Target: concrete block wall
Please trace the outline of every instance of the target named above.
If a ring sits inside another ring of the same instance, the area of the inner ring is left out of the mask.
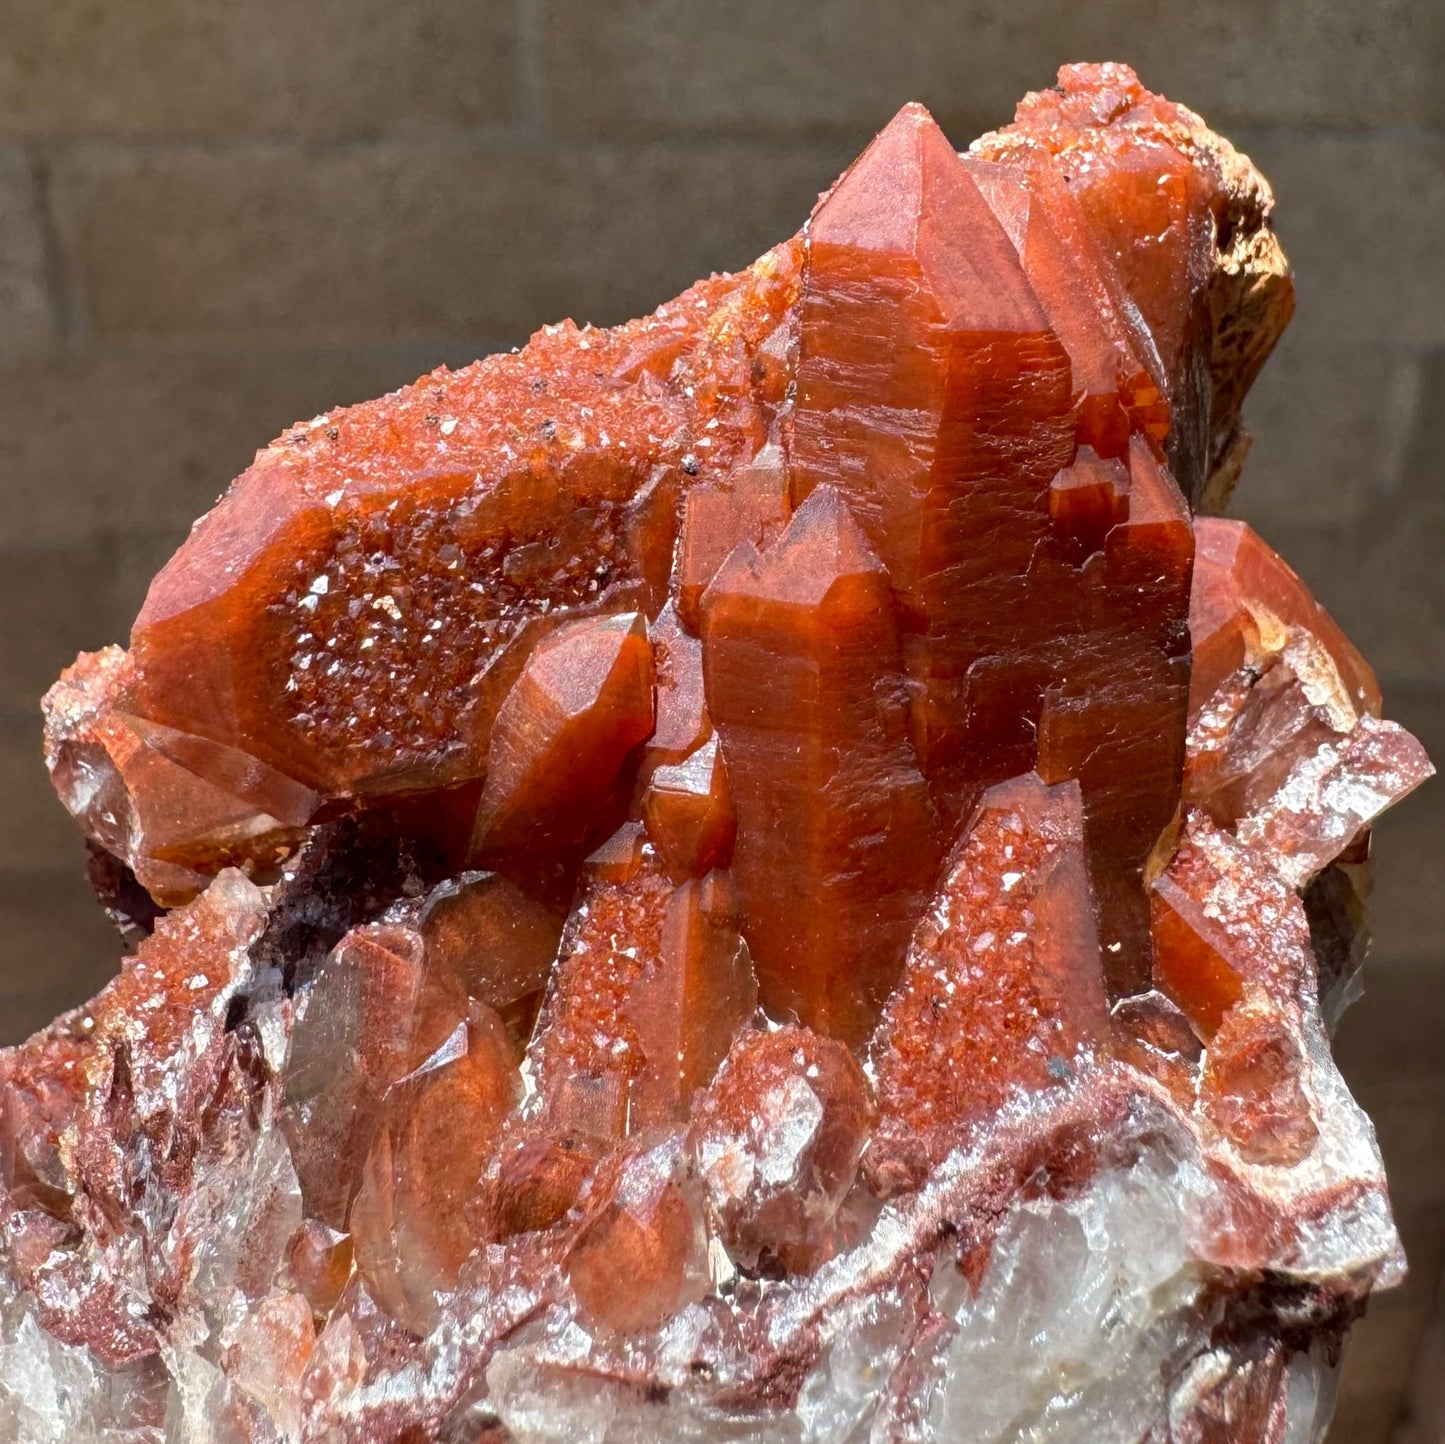
[[[365,0],[0,0],[0,994],[0,1041],[16,1038],[91,992],[113,967],[118,945],[87,898],[80,845],[51,797],[39,760],[38,695],[77,649],[124,639],[150,575],[251,453],[295,419],[402,384],[439,362],[462,363],[565,315],[606,325],[647,309],[706,270],[740,266],[795,227],[815,196],[904,99],[924,100],[960,146],[1071,59],[1121,58],[1249,149],[1276,186],[1280,232],[1297,266],[1301,312],[1247,408],[1258,439],[1235,507],[1286,553],[1381,669],[1390,709],[1445,757],[1445,13],[1439,0],[1093,0],[731,0],[418,0],[407,6]],[[1445,1327],[1433,1312],[1445,1251],[1445,789],[1437,783],[1381,826],[1376,948],[1370,991],[1341,1030],[1342,1065],[1378,1122],[1415,1271],[1407,1287],[1373,1306],[1346,1369],[1337,1444],[1417,1443],[1439,1413]]]

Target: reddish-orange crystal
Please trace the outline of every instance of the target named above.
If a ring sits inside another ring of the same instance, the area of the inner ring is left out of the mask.
[[[654,718],[652,657],[644,617],[634,612],[570,623],[540,643],[528,659],[497,714],[488,755],[486,777],[472,837],[473,854],[494,859],[565,849],[568,843],[586,836],[597,809],[608,799],[625,757],[652,732]]]
[[[288,1244],[287,1258],[291,1279],[310,1304],[315,1314],[325,1318],[336,1305],[351,1274],[354,1251],[350,1235],[333,1229],[313,1218],[307,1218]]]
[[[669,868],[676,875],[698,877],[730,861],[737,828],[725,766],[716,736],[711,738],[681,763],[658,767],[651,776],[642,804],[649,835]]]
[[[1048,166],[1031,169],[969,157],[969,169],[1012,242],[1041,306],[1068,353],[1076,402],[1078,442],[1109,458],[1122,455],[1135,428],[1162,442],[1170,432],[1170,408],[1163,394],[1164,376],[1153,338],[1127,297],[1117,273],[1101,252],[1099,240],[1070,181]]]
[[[1014,1089],[1042,1089],[1068,1081],[1106,1039],[1108,1027],[1095,907],[1087,870],[1082,797],[1076,782],[1047,786],[1031,773],[988,790],[946,870],[940,892],[914,935],[904,976],[874,1041],[881,1118],[868,1161],[880,1187],[914,1186],[978,1120],[989,1117]]]
[[[422,939],[427,968],[441,977],[451,976],[460,982],[470,999],[497,1011],[519,1048],[531,1033],[556,954],[564,919],[559,909],[538,900],[506,877],[490,872],[464,872],[438,885],[415,905],[392,909],[408,919]]]
[[[1308,1152],[1318,1133],[1302,1085],[1304,1059],[1298,1019],[1301,1000],[1312,992],[1314,964],[1304,906],[1263,849],[1247,846],[1215,828],[1205,816],[1191,815],[1174,858],[1152,887],[1156,980],[1160,989],[1180,1006],[1207,1045],[1200,1095],[1211,1118],[1251,1162],[1296,1163]]]
[[[931,882],[938,824],[908,736],[907,700],[887,572],[837,490],[815,489],[773,547],[760,554],[750,546],[740,546],[704,597],[704,665],[710,714],[720,735],[738,820],[734,868],[764,1003],[856,1045],[862,1041],[896,978],[912,917]]]
[[[678,1309],[701,1283],[701,1222],[679,1178],[679,1156],[675,1144],[665,1144],[625,1154],[613,1163],[594,1188],[592,1204],[564,1262],[566,1274],[585,1318],[600,1328],[626,1334],[657,1325]]]
[[[1340,699],[1362,713],[1379,715],[1381,696],[1373,670],[1286,563],[1245,523],[1207,516],[1197,522],[1198,572],[1191,601],[1190,618],[1195,664],[1191,690],[1191,714],[1196,713],[1236,669],[1250,662],[1257,667],[1271,654],[1285,651],[1294,635],[1333,673]]]
[[[585,1134],[562,1130],[556,1133],[529,1131],[503,1145],[496,1158],[494,1170],[484,1183],[481,1206],[484,1210],[482,1229],[486,1235],[504,1239],[513,1235],[543,1231],[562,1221],[577,1202],[602,1150]]]
[[[870,1084],[847,1047],[801,1027],[784,1027],[774,1032],[748,1031],[738,1039],[713,1085],[694,1111],[693,1143],[713,1222],[732,1259],[745,1268],[765,1272],[810,1272],[836,1245],[836,1216],[854,1177],[875,1118]]]
[[[1431,772],[1418,743],[1386,720],[1371,669],[1287,566],[1244,524],[1216,519],[1248,450],[1239,405],[1294,304],[1264,178],[1198,118],[1112,64],[1075,66],[961,155],[920,105],[905,105],[783,245],[621,327],[547,326],[524,347],[294,426],[261,453],[153,581],[129,646],[82,655],[46,698],[46,763],[89,842],[96,889],[138,950],[98,998],[0,1059],[0,1434],[36,1439],[451,1440],[1116,1437],[1185,1441],[1322,1438],[1330,1361],[1372,1286],[1399,1277],[1400,1256],[1375,1140],[1329,1057],[1328,1036],[1362,963],[1370,824]]]
[[[673,885],[649,848],[643,850],[636,873],[614,882],[598,878],[584,892],[575,927],[566,938],[551,994],[532,1044],[532,1061],[549,1122],[612,1141],[686,1118],[692,1095],[711,1078],[735,1036],[757,1006],[758,989],[746,944],[738,932],[736,891],[725,873]]]
[[[452,1286],[475,1241],[467,1211],[518,1091],[517,1062],[500,1018],[490,1010],[475,1004],[469,1017],[430,1059],[388,1089],[382,1121],[369,1151],[348,1219],[358,1268],[374,1298],[393,1315],[424,1332],[431,1322],[435,1294]]]
[[[159,903],[173,906],[195,895],[221,861],[237,862],[264,870],[286,857],[318,806],[317,795],[245,754],[127,714],[122,698],[132,674],[131,660],[116,647],[81,655],[46,697],[47,761],[58,792],[92,840],[126,862]]]
[[[1431,775],[1430,764],[1418,742],[1396,725],[1379,720],[1381,697],[1374,674],[1359,653],[1278,555],[1244,524],[1206,517],[1197,524],[1200,547],[1190,608],[1194,661],[1190,692],[1190,741],[1184,788],[1185,798],[1244,839],[1267,841],[1289,881],[1301,886],[1353,844],[1374,817]]]
[[[1186,494],[1197,501],[1212,483],[1211,470],[1228,472],[1224,493],[1232,486],[1242,442],[1238,406],[1294,310],[1290,276],[1267,222],[1274,201],[1267,184],[1224,140],[1208,131],[1191,111],[1148,92],[1126,65],[1065,66],[1058,89],[1031,94],[1020,106],[1014,124],[979,140],[972,150],[987,160],[1019,166],[1034,178],[1029,189],[1066,239],[1083,232],[1088,240],[1073,252],[1102,256],[1111,290],[1141,321],[1146,375],[1160,378],[1168,410],[1170,462]],[[1134,418],[1148,429],[1158,421],[1146,411]],[[1060,181],[1078,208],[1059,200]],[[1045,272],[1049,263],[1041,258],[1030,269]],[[1061,336],[1072,333],[1061,318]]]
[[[1047,324],[1010,243],[966,167],[922,107],[905,108],[821,203],[812,219],[800,310],[802,328],[792,446],[792,490],[797,501],[824,485],[840,492],[880,561],[895,600],[912,741],[946,821],[954,824],[976,788],[1018,771],[1003,755],[1016,743],[1017,720],[992,719],[974,694],[1007,690],[1031,627],[1025,605],[1031,556],[1048,526],[1046,495],[1051,478],[1072,459],[1074,445],[1068,357]]]

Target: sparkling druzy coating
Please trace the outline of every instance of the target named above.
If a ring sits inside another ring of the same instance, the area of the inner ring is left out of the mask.
[[[921,106],[904,106],[784,245],[615,330],[548,326],[525,347],[296,426],[262,452],[155,579],[130,644],[81,657],[47,696],[47,760],[59,794],[88,837],[105,905],[139,947],[92,1003],[0,1057],[0,1434],[27,1441],[625,1444],[657,1439],[802,1444],[945,1440],[1275,1444],[1319,1438],[1344,1331],[1402,1264],[1373,1133],[1331,1062],[1327,1037],[1362,964],[1370,822],[1431,772],[1418,743],[1386,720],[1371,669],[1285,564],[1245,525],[1218,519],[1248,446],[1238,410],[1294,304],[1263,178],[1197,117],[1110,65],[1072,67],[961,156]]]

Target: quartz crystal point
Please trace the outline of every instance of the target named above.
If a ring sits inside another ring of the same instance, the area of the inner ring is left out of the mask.
[[[906,969],[874,1042],[880,1117],[868,1158],[880,1193],[918,1184],[957,1146],[961,1130],[995,1114],[1012,1092],[1044,1089],[1069,1079],[1107,1039],[1108,1023],[1095,904],[1087,873],[1081,793],[1075,780],[1048,787],[1031,773],[992,788],[983,797],[912,940]]]
[[[1417,742],[1387,720],[1369,666],[1262,538],[1218,516],[1248,448],[1239,407],[1294,304],[1266,181],[1201,119],[1110,65],[1072,67],[961,156],[921,106],[904,106],[788,242],[615,330],[548,326],[525,347],[295,426],[262,452],[155,578],[126,650],[83,655],[46,698],[47,765],[86,838],[103,903],[138,947],[96,999],[0,1057],[0,1435],[30,1444],[730,1440],[1302,1444],[1322,1438],[1345,1332],[1403,1265],[1373,1132],[1331,1061],[1327,1032],[1359,984],[1371,822],[1432,771]]]

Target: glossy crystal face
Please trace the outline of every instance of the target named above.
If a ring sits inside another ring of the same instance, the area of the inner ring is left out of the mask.
[[[961,156],[920,106],[904,106],[787,243],[618,329],[547,327],[524,348],[298,425],[262,452],[155,579],[128,648],[83,655],[47,696],[47,759],[59,794],[107,865],[106,905],[144,941],[95,1000],[0,1059],[0,1434],[31,1441],[643,1441],[1307,1441],[1323,1431],[1341,1339],[1372,1288],[1398,1278],[1402,1262],[1373,1133],[1330,1060],[1328,1036],[1363,958],[1370,822],[1432,771],[1417,742],[1386,720],[1370,667],[1258,535],[1205,512],[1228,494],[1245,444],[1238,407],[1294,304],[1265,180],[1197,117],[1107,65],[1074,67]]]

